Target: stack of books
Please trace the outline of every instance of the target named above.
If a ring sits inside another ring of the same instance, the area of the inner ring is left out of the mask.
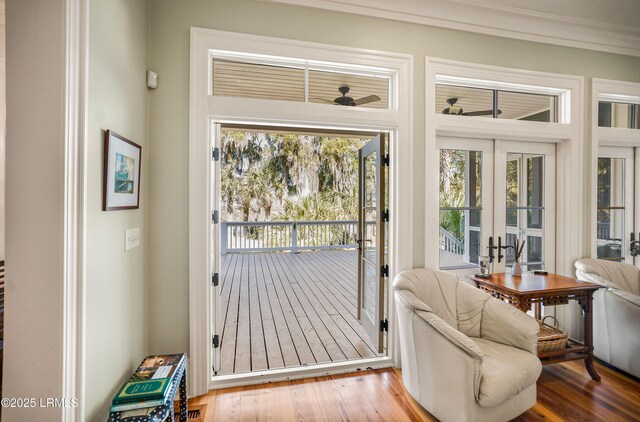
[[[171,387],[177,382],[176,375],[183,372],[186,358],[186,354],[178,354],[174,355],[152,355],[144,359],[129,381],[123,385],[112,401],[111,412],[121,412],[155,407],[165,405],[173,400],[171,390],[175,393],[176,389]]]

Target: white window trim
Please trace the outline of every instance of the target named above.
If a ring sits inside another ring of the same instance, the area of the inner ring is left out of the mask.
[[[438,170],[439,166],[436,139],[441,136],[538,142],[553,142],[557,144],[556,236],[556,273],[573,276],[573,262],[582,256],[583,210],[579,204],[583,204],[583,164],[582,127],[583,103],[582,98],[584,79],[578,76],[538,72],[445,60],[427,57],[425,71],[426,86],[425,119],[425,218],[425,266],[438,267],[438,226],[429,222],[438,221],[438,202],[432,199],[438,197]],[[443,77],[437,75],[447,75],[449,79],[464,78],[494,82],[500,86],[541,87],[540,91],[559,96],[559,123],[524,122],[503,119],[467,118],[436,114],[435,82]]]
[[[600,99],[610,100],[615,99],[619,101],[640,102],[640,83],[635,83],[595,78],[592,81],[591,112],[591,150],[590,209],[589,251],[592,258],[597,258],[597,243],[595,239],[597,231],[597,164],[599,147],[604,146],[631,147],[640,147],[640,129],[598,127],[598,103]],[[638,205],[636,205],[636,214],[638,211]]]
[[[191,28],[189,171],[189,276],[190,354],[189,367],[190,395],[205,394],[210,388],[243,384],[242,378],[216,385],[211,379],[211,336],[213,329],[210,316],[211,304],[210,262],[211,248],[209,233],[211,213],[211,178],[209,126],[211,121],[344,128],[390,131],[395,142],[390,143],[391,229],[389,243],[391,247],[389,281],[398,272],[412,267],[412,251],[413,191],[412,185],[413,95],[412,79],[413,57],[409,55],[351,48],[196,28]],[[383,110],[347,107],[329,107],[322,104],[209,96],[211,56],[211,50],[220,50],[279,56],[391,69],[396,75],[397,108],[390,110]],[[388,348],[389,359],[381,365],[399,364],[399,352],[393,299],[388,302],[389,327]],[[267,375],[254,382],[267,382],[284,378],[311,376],[315,373],[299,371],[290,375],[276,374]],[[337,371],[355,370],[356,368],[336,366]],[[389,299],[393,297],[389,286]]]

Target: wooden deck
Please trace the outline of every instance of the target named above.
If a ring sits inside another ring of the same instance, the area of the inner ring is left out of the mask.
[[[362,326],[356,318],[357,277],[356,250],[291,253],[259,253],[229,254],[222,257],[221,274],[221,312],[223,323],[221,342],[221,369],[217,374],[230,374],[373,357],[377,354]]]

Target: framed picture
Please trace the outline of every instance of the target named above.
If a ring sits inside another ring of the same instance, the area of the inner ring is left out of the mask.
[[[125,138],[110,130],[105,130],[104,159],[103,198],[103,211],[130,209],[139,209],[141,157],[141,146]]]

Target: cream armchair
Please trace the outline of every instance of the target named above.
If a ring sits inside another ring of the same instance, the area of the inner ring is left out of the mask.
[[[526,314],[478,289],[458,280],[455,274],[422,268],[400,272],[393,281],[394,293],[398,315],[403,383],[408,392],[430,413],[442,421],[505,421],[515,418],[536,404],[536,382],[541,372],[541,364],[536,355],[537,334],[539,329],[537,322]]]
[[[622,370],[640,378],[640,270],[633,265],[594,259],[580,259],[575,264],[577,277],[582,280],[597,283],[607,287],[599,290],[594,294],[593,305],[593,340],[595,356]]]

